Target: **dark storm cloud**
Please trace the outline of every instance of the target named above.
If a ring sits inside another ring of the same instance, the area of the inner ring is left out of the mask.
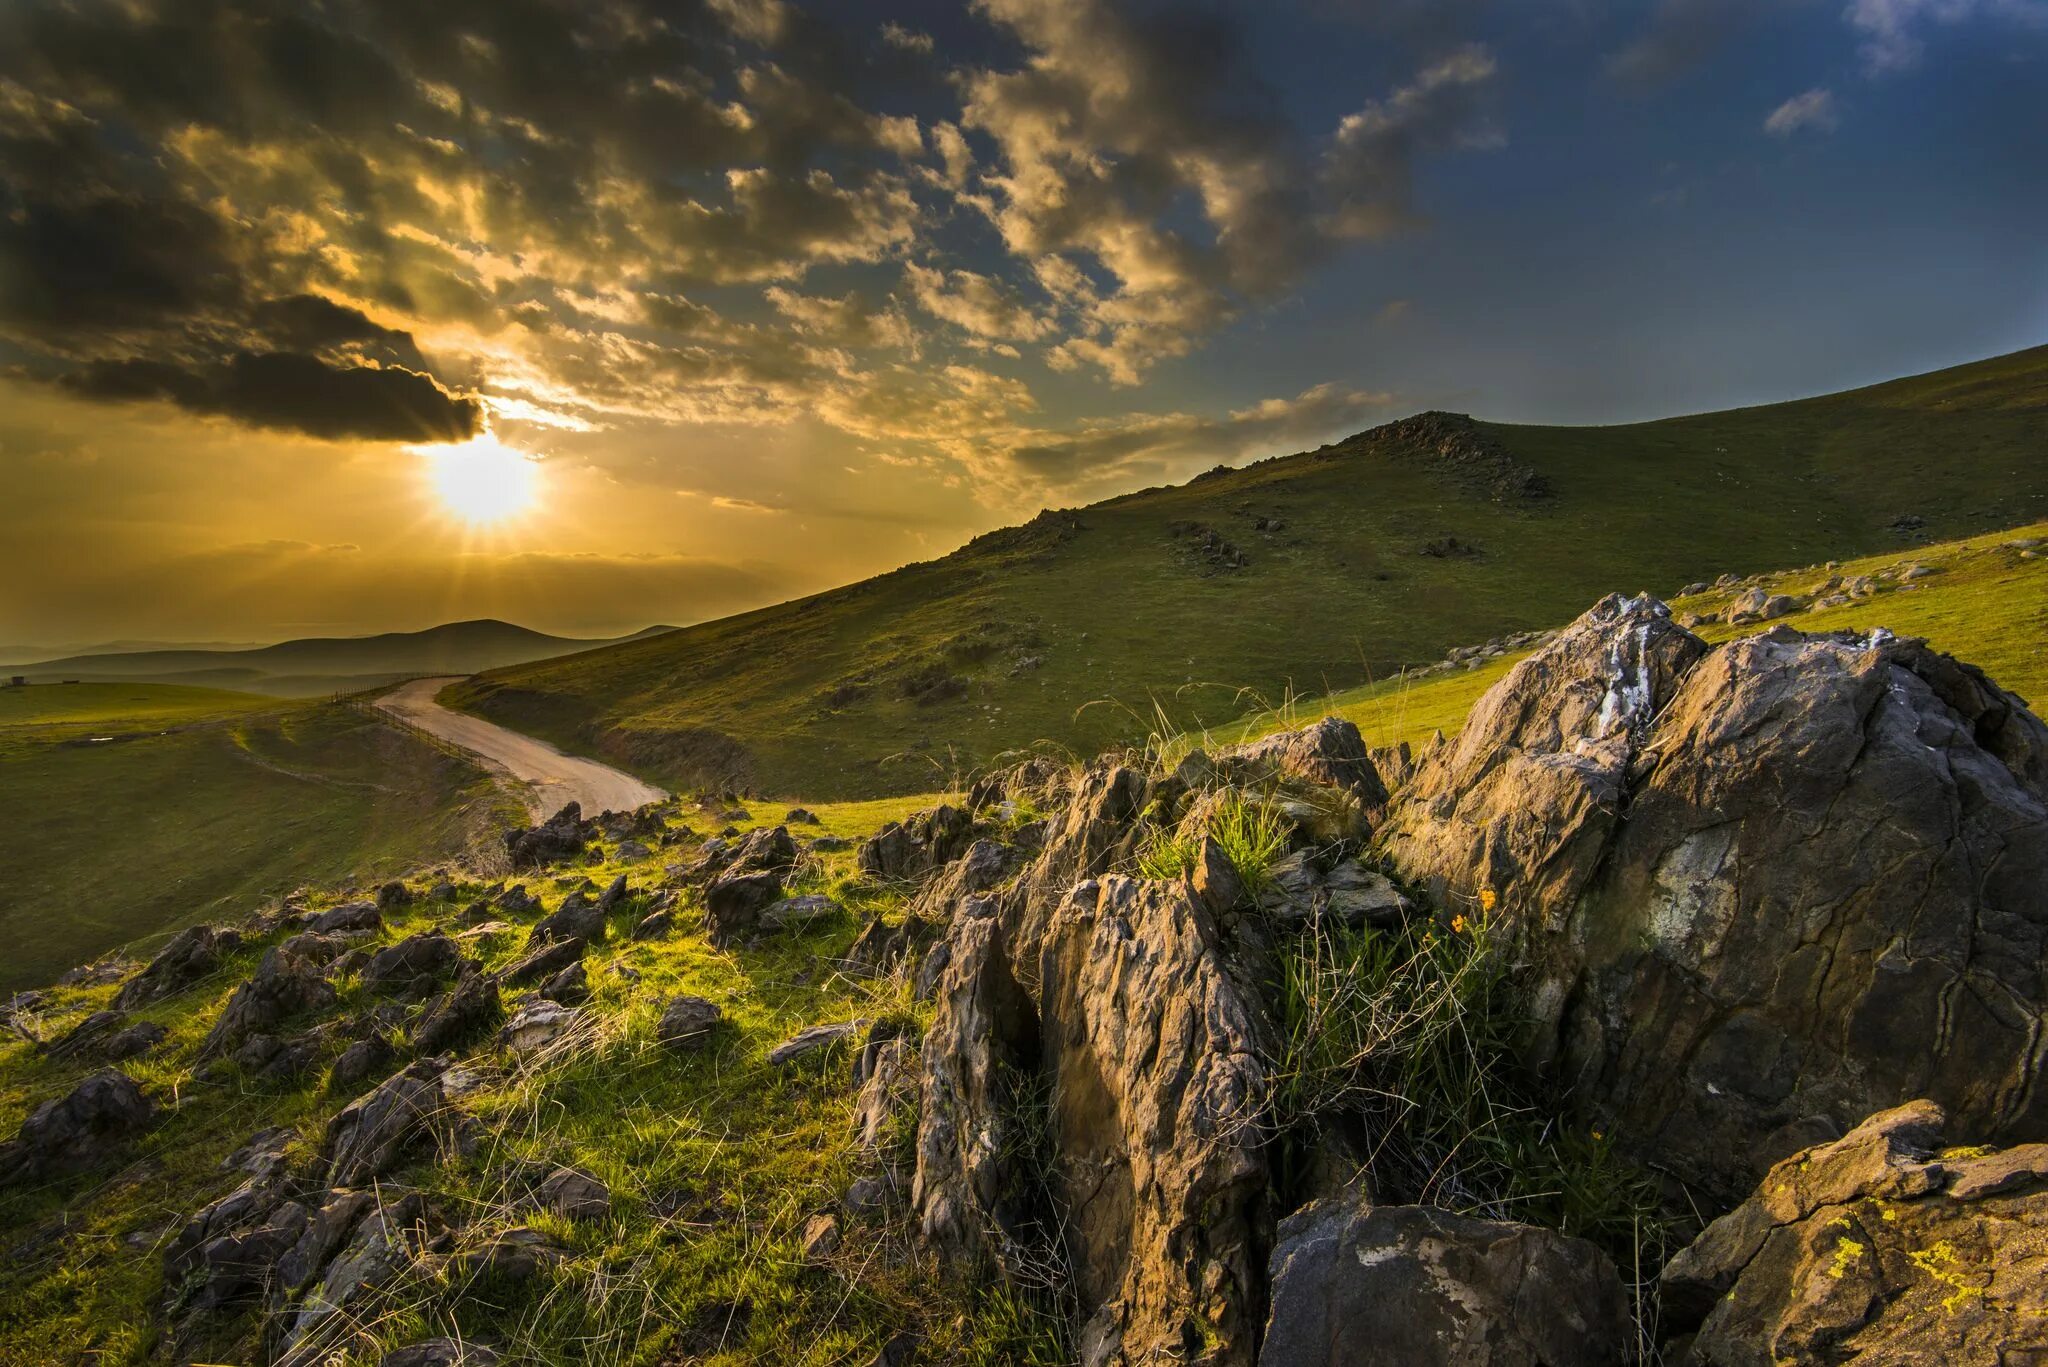
[[[454,442],[476,435],[483,423],[478,400],[452,395],[430,376],[402,368],[330,364],[314,356],[292,352],[242,353],[206,370],[194,370],[155,360],[96,361],[61,378],[65,387],[86,397],[131,401],[160,398],[197,414],[226,417],[252,426],[294,431],[330,440]]]

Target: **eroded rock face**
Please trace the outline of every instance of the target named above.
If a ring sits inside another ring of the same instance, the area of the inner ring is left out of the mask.
[[[950,805],[943,805],[899,823],[891,822],[856,850],[856,865],[868,877],[887,879],[915,878],[943,866],[962,856],[974,839],[974,823],[969,811]]]
[[[1632,1334],[1623,1286],[1608,1256],[1587,1242],[1535,1227],[1470,1218],[1423,1206],[1374,1206],[1361,1199],[1340,1197],[1314,1203],[1283,1221],[1271,1264],[1271,1312],[1259,1363],[1269,1367],[1619,1367]]]
[[[1468,898],[1492,889],[1516,914],[1551,931],[1559,928],[1598,865],[1618,819],[1629,770],[1648,727],[1687,671],[1707,652],[1706,644],[1671,622],[1667,607],[1653,599],[1609,595],[1566,629],[1550,646],[1522,661],[1476,704],[1456,741],[1426,754],[1381,828],[1382,843],[1405,874],[1449,897]]]
[[[1241,766],[1261,768],[1345,792],[1357,802],[1366,818],[1376,818],[1388,804],[1388,791],[1354,723],[1327,716],[1304,728],[1275,734],[1229,752],[1226,758]]]
[[[1840,1126],[1921,1094],[1943,1103],[1957,1135],[1972,1141],[2010,1141],[2048,1134],[2048,1092],[2038,1085],[2048,927],[2048,729],[1976,670],[1891,636],[1805,636],[1784,627],[1707,652],[1641,600],[1607,600],[1486,695],[1456,745],[1425,762],[1388,819],[1389,846],[1407,873],[1429,875],[1453,898],[1492,889],[1519,930],[1535,981],[1536,1057],[1554,1061],[1583,1104],[1638,1150],[1720,1201],[1736,1201],[1752,1182],[1751,1141],[1787,1125],[1820,1120]]]
[[[1839,1141],[1805,1151],[1776,1165],[1748,1201],[1717,1221],[1666,1267],[1662,1279],[1668,1317],[1680,1331],[1699,1325],[1687,1353],[1676,1360],[1697,1367],[1811,1367],[1852,1362],[2012,1364],[2048,1360],[2048,1145],[2032,1144],[2004,1151],[1942,1150],[1944,1117],[1938,1105],[1922,1100],[1871,1117]]]
[[[235,930],[202,925],[180,930],[114,998],[113,1007],[126,1012],[180,992],[215,971],[227,955],[239,948],[243,937]]]
[[[88,1077],[64,1097],[42,1103],[23,1120],[16,1138],[0,1145],[0,1187],[62,1175],[102,1162],[153,1122],[156,1109],[134,1080],[111,1068]]]
[[[1096,764],[1070,780],[1063,807],[1048,820],[1042,850],[1002,899],[1001,911],[1013,967],[1020,981],[1035,992],[1040,965],[1039,951],[1051,917],[1073,886],[1102,874],[1134,852],[1143,834],[1136,817],[1144,810],[1152,787],[1144,773],[1125,764]],[[1058,780],[1049,780],[1048,795],[1055,791]]]
[[[1181,884],[1110,876],[1075,889],[1049,927],[1042,954],[1040,1011],[1044,1057],[1053,1083],[1052,1124],[1075,1286],[1083,1305],[1094,1308],[1081,1333],[1081,1358],[1088,1364],[1138,1364],[1182,1354],[1215,1364],[1251,1363],[1263,1310],[1263,1275],[1272,1223],[1262,1124],[1275,1042],[1263,1002],[1236,970],[1234,952],[1218,919]]]
[[[1038,1215],[1028,1176],[1007,1166],[1022,1146],[1017,1111],[1039,1055],[1038,1018],[1033,1005],[1012,976],[999,922],[987,916],[956,919],[947,937],[945,966],[936,986],[934,1016],[923,1050],[922,1101],[911,1203],[925,1238],[946,1255],[962,1262],[982,1258],[1013,1274],[1025,1258],[1026,1229]]]

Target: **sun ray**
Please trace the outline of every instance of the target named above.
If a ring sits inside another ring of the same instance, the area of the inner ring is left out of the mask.
[[[422,458],[427,486],[449,516],[474,528],[513,522],[534,510],[540,490],[540,464],[529,454],[509,446],[487,431],[461,444],[414,447]]]

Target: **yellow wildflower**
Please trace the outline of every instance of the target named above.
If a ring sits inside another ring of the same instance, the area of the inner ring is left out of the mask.
[[[1452,918],[1451,928],[1454,933],[1462,935],[1467,929],[1467,919],[1460,913]]]
[[[1480,889],[1478,897],[1480,907],[1482,912],[1491,913],[1497,904],[1497,895],[1493,889],[1489,888]]]

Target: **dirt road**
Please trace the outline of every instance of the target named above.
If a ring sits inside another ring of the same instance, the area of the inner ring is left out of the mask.
[[[527,786],[528,806],[544,819],[571,801],[578,802],[587,817],[604,810],[625,811],[669,796],[665,792],[623,772],[593,760],[565,755],[550,745],[473,716],[449,710],[436,703],[435,695],[458,676],[415,679],[377,699],[376,706],[400,719],[477,756],[490,767],[507,774]]]

